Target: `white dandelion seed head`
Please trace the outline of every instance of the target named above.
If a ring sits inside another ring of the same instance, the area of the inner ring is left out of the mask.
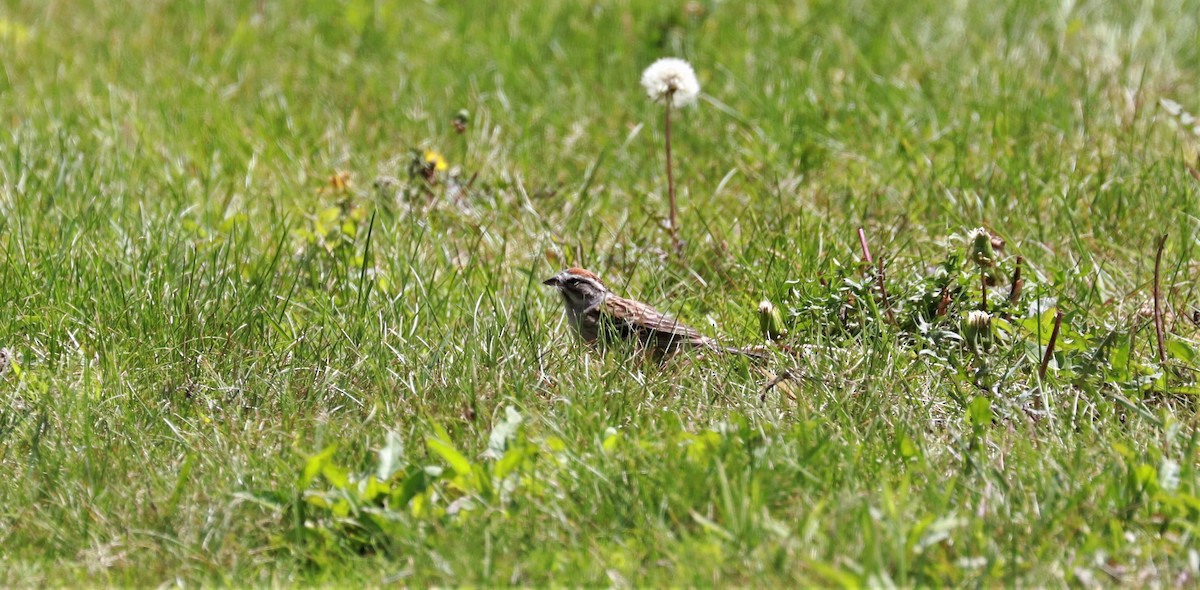
[[[651,64],[644,72],[641,79],[641,83],[651,100],[664,102],[669,99],[672,106],[677,108],[689,105],[695,101],[700,91],[700,86],[693,69],[689,63],[681,59],[675,58],[662,58]]]

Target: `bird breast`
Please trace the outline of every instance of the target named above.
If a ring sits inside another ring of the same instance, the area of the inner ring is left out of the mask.
[[[586,313],[583,308],[573,302],[564,294],[565,305],[568,322],[574,331],[586,342],[592,342],[596,340],[598,336],[598,319],[599,313],[597,309],[593,309]]]

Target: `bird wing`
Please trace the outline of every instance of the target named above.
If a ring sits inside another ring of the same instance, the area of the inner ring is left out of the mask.
[[[638,333],[644,337],[654,337],[658,339],[668,339],[680,343],[701,344],[709,340],[702,333],[672,317],[646,305],[631,301],[611,294],[605,299],[600,308],[601,313],[611,319],[613,324],[629,332]]]

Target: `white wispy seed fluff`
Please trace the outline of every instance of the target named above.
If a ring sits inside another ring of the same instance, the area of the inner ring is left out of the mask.
[[[675,58],[662,58],[651,64],[644,72],[641,79],[641,83],[650,98],[656,101],[665,101],[669,97],[676,108],[686,106],[694,102],[699,94],[700,86],[693,69],[689,63],[681,59]]]

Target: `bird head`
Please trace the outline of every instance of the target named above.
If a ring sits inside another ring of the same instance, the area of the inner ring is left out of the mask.
[[[555,287],[563,297],[567,304],[576,309],[583,309],[597,304],[605,298],[609,292],[597,275],[585,269],[579,268],[569,268],[543,281],[544,285]]]

